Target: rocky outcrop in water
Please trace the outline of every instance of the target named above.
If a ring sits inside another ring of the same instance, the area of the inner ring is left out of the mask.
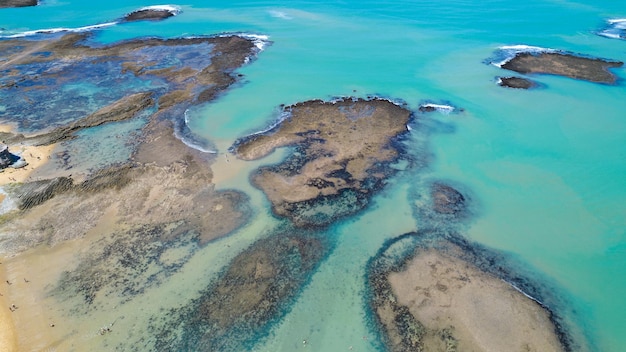
[[[532,53],[522,52],[515,55],[516,56],[499,67],[524,74],[537,73],[559,75],[576,79],[600,83],[615,84],[618,78],[608,70],[612,68],[618,68],[623,66],[623,62],[599,59],[580,56],[559,52],[552,52]]]
[[[310,101],[286,107],[284,111],[290,115],[273,129],[262,134],[254,134],[235,143],[234,150],[238,157],[245,160],[254,160],[262,157],[281,147],[293,147],[293,152],[279,165],[260,168],[251,178],[254,185],[263,190],[271,202],[273,210],[277,215],[288,217],[296,226],[323,226],[343,217],[354,213],[366,206],[370,198],[384,185],[385,179],[395,172],[387,166],[401,158],[401,148],[396,142],[401,135],[407,132],[407,127],[411,114],[407,109],[385,100],[345,99],[337,102]]]
[[[509,88],[522,89],[529,89],[537,87],[537,83],[536,83],[531,80],[525,78],[517,77],[498,77],[498,85]]]
[[[154,7],[149,7],[140,9],[132,12],[127,15],[121,20],[125,22],[130,22],[146,20],[157,21],[166,19],[170,17],[176,16],[180,11],[170,6],[166,7],[152,6]]]

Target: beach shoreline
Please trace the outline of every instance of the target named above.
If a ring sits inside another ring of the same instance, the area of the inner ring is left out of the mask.
[[[28,164],[21,168],[16,168],[8,167],[0,171],[0,187],[8,184],[28,181],[30,176],[34,173],[34,171],[47,163],[50,159],[56,146],[56,144],[41,146],[35,146],[22,143],[17,144],[9,144],[9,153],[23,157]],[[0,124],[0,133],[14,133],[14,126],[7,124]],[[0,203],[2,202],[3,198],[0,194]]]

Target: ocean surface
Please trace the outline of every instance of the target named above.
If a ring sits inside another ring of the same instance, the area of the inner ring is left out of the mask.
[[[291,351],[305,347],[314,351],[373,350],[363,300],[365,265],[387,239],[421,228],[412,211],[414,189],[438,179],[463,187],[470,197],[474,216],[466,223],[465,237],[499,251],[525,266],[539,285],[555,286],[568,307],[564,311],[594,351],[619,352],[626,346],[626,136],[626,69],[612,71],[620,78],[616,87],[548,75],[532,76],[542,87],[532,90],[507,89],[496,85],[497,76],[512,75],[492,64],[507,54],[500,47],[522,45],[556,49],[626,62],[626,41],[623,36],[626,1],[513,0],[329,1],[208,1],[190,0],[177,4],[179,15],[161,22],[113,23],[123,15],[144,6],[161,4],[132,0],[87,1],[67,0],[43,0],[38,7],[0,10],[0,36],[12,36],[42,29],[77,28],[103,24],[94,40],[103,43],[148,36],[174,37],[228,33],[243,33],[267,36],[270,42],[254,61],[239,70],[245,79],[214,102],[187,110],[185,118],[191,131],[206,140],[222,161],[235,139],[266,128],[279,117],[279,107],[311,99],[329,99],[340,96],[377,96],[405,102],[414,111],[424,102],[452,106],[455,110],[434,112],[411,128],[431,156],[426,166],[418,171],[400,173],[367,210],[328,229],[336,239],[336,249],[321,265],[285,317],[254,348],[260,351]],[[218,188],[241,190],[249,194],[256,214],[247,227],[199,251],[179,275],[210,277],[274,223],[266,197],[248,183],[248,173],[260,164],[278,161],[278,154],[267,160],[237,165],[237,172],[227,177],[216,174]],[[152,299],[167,300],[165,292],[184,291],[191,280],[180,279],[151,294]],[[137,305],[137,312],[152,309],[149,302]],[[4,109],[0,100],[0,120],[10,120]]]

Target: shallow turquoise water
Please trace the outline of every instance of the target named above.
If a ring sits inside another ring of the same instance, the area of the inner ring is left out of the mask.
[[[420,177],[449,180],[470,188],[480,210],[466,232],[470,239],[517,256],[560,285],[571,300],[594,351],[619,351],[626,343],[626,302],[623,298],[626,287],[623,273],[626,269],[626,158],[626,93],[623,86],[608,86],[549,76],[534,76],[545,87],[531,91],[506,90],[495,85],[495,76],[508,73],[483,63],[499,46],[521,44],[560,49],[626,62],[626,41],[604,38],[595,34],[609,18],[626,18],[626,3],[615,1],[586,2],[561,0],[501,1],[350,1],[315,3],[304,1],[212,2],[187,0],[180,15],[162,22],[115,25],[98,31],[97,41],[109,42],[140,36],[206,35],[224,32],[244,32],[269,35],[272,43],[254,63],[241,69],[245,81],[215,102],[189,111],[191,130],[208,139],[223,153],[237,137],[262,129],[277,117],[277,106],[315,98],[327,99],[334,96],[375,94],[405,101],[414,110],[424,101],[449,103],[466,111],[454,115],[434,114],[430,117],[446,127],[429,133],[429,146],[435,158]],[[375,208],[336,229],[339,240],[334,255],[323,264],[286,319],[300,324],[281,324],[259,348],[266,350],[293,350],[286,336],[301,338],[328,339],[318,350],[332,349],[345,319],[355,326],[347,336],[362,339],[364,317],[357,282],[348,280],[336,305],[346,308],[336,313],[303,317],[322,303],[317,299],[335,299],[326,293],[336,272],[347,278],[362,278],[365,262],[385,239],[420,226],[416,223],[407,224],[406,211],[388,212]],[[45,28],[78,27],[109,22],[150,2],[117,0],[98,3],[71,0],[45,1],[38,7],[0,10],[1,35]],[[400,209],[408,207],[405,180],[387,190]],[[249,191],[245,177],[227,185]],[[613,71],[624,81],[625,69]],[[346,248],[361,250],[355,257]],[[345,340],[345,348],[358,342]],[[357,233],[369,240],[355,240]],[[356,306],[343,305],[352,299]],[[366,349],[372,345],[359,342]]]

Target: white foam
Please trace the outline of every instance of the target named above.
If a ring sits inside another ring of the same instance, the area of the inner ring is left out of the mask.
[[[248,136],[262,135],[270,131],[276,127],[285,120],[291,116],[291,112],[289,111],[282,111],[278,117],[275,121],[271,123],[269,127],[263,130],[258,131],[250,134]]]
[[[423,104],[419,106],[422,108],[433,108],[436,110],[445,114],[448,114],[455,110],[454,106],[440,104],[428,103],[427,104]]]
[[[532,296],[528,294],[512,283],[508,281],[504,280],[501,280],[508,284],[516,290],[521,293],[528,298],[538,303],[540,306],[545,307],[545,305],[539,300]]]
[[[146,11],[150,10],[155,11],[167,11],[173,14],[173,15],[177,15],[181,12],[181,8],[179,6],[173,5],[151,5],[153,6],[148,6],[144,7],[132,12]]]
[[[116,25],[120,22],[110,22],[106,23],[74,28],[59,27],[55,28],[43,29],[21,32],[16,34],[8,35],[0,35],[0,38],[17,38],[31,36],[39,34],[50,34],[64,32],[85,32],[95,30],[112,26]]]
[[[626,39],[626,19],[621,18],[619,19],[610,19],[606,21],[610,26],[606,29],[597,33],[597,34],[608,38],[617,39]]]
[[[491,64],[495,66],[500,67],[505,64],[512,59],[519,53],[529,53],[534,54],[559,52],[555,49],[519,44],[517,45],[502,46],[497,49],[499,53],[498,58],[503,57],[500,61],[492,61]]]
[[[622,19],[609,19],[607,22],[610,24],[624,24],[622,25],[626,26],[626,18]]]

